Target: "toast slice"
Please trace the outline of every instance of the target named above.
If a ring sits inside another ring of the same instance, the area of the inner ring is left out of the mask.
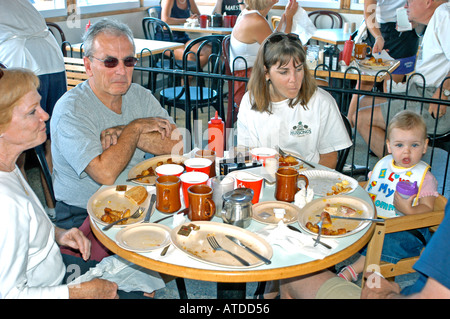
[[[139,205],[143,203],[146,199],[148,195],[148,193],[145,187],[143,186],[135,186],[125,192],[125,197],[132,201],[133,202],[137,205]]]

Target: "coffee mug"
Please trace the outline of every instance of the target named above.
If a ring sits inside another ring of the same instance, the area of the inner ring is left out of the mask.
[[[355,44],[355,58],[361,60],[366,58],[366,54],[367,55],[372,53],[372,50],[370,46],[369,46],[365,43],[359,43]]]
[[[164,164],[157,167],[156,167],[155,171],[158,176],[171,175],[175,176],[179,176],[183,173],[184,169],[184,167],[180,165],[174,164]]]
[[[212,198],[213,191],[211,187],[202,184],[200,185],[193,185],[188,188],[189,203],[189,207],[188,218],[192,221],[208,221],[214,216],[216,209],[215,204]]]
[[[216,164],[215,160],[216,156],[216,152],[211,150],[198,150],[194,155],[195,158],[206,158],[212,161],[212,163],[210,167],[210,171],[209,176],[212,177],[216,176]]]
[[[275,197],[278,201],[293,202],[295,198],[295,194],[301,189],[298,186],[298,180],[303,179],[306,183],[306,189],[308,186],[309,182],[308,178],[304,175],[299,174],[299,173],[295,168],[289,167],[283,167],[279,168],[276,174],[276,182]]]
[[[209,178],[210,177],[206,174],[202,172],[186,172],[188,173],[183,173],[180,177],[182,186],[183,196],[186,209],[189,205],[188,193],[187,191],[190,186],[195,185],[202,184],[206,184]]]
[[[172,213],[177,211],[181,208],[180,193],[180,187],[181,181],[179,177],[175,176],[168,175],[166,176],[161,176],[157,178],[155,183],[156,189],[156,209],[161,212],[166,213]]]

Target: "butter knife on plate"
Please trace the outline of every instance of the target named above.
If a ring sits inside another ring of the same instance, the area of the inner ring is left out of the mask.
[[[377,222],[384,223],[385,220],[381,218],[374,219],[372,218],[354,217],[340,216],[334,215],[330,215],[330,218],[342,219],[353,220],[366,221]],[[318,217],[320,217],[320,215],[315,215]]]
[[[155,208],[156,196],[157,195],[153,194],[151,196],[150,204],[146,215],[143,222],[145,223],[149,223],[150,219],[151,216]]]
[[[242,247],[248,251],[252,254],[259,259],[263,261],[267,264],[271,264],[271,261],[265,257],[255,251],[246,245],[244,244],[238,239],[234,237],[229,235],[225,235],[227,238],[236,244]]]

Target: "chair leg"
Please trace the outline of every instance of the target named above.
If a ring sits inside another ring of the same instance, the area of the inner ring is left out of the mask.
[[[185,283],[184,278],[178,277],[174,280],[176,280],[176,282],[180,298],[181,299],[188,299],[186,287]]]

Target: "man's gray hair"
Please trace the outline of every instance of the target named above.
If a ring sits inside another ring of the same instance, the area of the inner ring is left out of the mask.
[[[93,43],[96,37],[101,33],[105,33],[116,36],[120,36],[124,35],[128,37],[133,46],[133,51],[135,50],[135,46],[133,34],[129,26],[124,23],[106,18],[104,18],[90,26],[86,32],[83,37],[83,45],[84,55],[88,57],[93,56]]]

